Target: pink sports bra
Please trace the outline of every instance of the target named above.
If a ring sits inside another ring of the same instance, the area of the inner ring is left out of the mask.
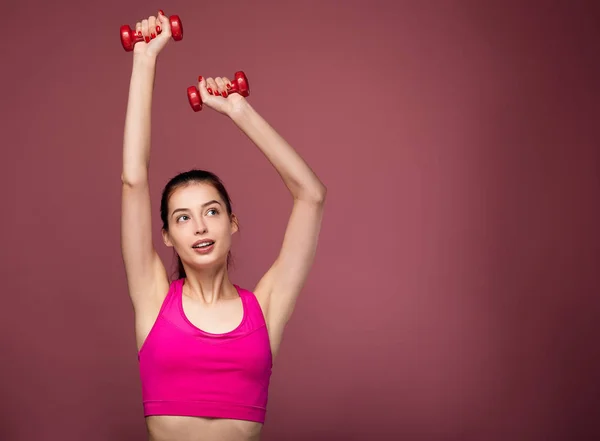
[[[243,305],[243,318],[238,327],[228,333],[214,334],[203,331],[192,324],[185,315],[182,304],[182,290],[184,278],[171,282],[169,291],[163,303],[156,321],[138,353],[144,412],[144,416],[159,415],[171,415],[239,419],[264,423],[272,368],[272,357],[267,329],[261,307],[253,293],[234,285],[238,291]]]

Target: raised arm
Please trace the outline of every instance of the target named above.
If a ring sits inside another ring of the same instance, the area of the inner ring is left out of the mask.
[[[136,43],[133,53],[133,61],[124,132],[123,151],[122,186],[121,247],[130,296],[136,312],[156,305],[160,300],[160,295],[167,292],[168,280],[165,269],[154,248],[152,240],[151,207],[148,179],[151,139],[151,110],[156,66],[158,54],[166,44],[170,36],[170,26],[167,18],[159,13],[157,18],[152,16],[138,23],[135,29],[152,41]],[[156,25],[161,27],[161,34],[156,37]]]
[[[315,256],[320,231],[326,193],[325,186],[301,157],[250,105],[244,98],[237,94],[230,95],[226,98],[214,96],[207,92],[207,87],[220,92],[226,91],[229,80],[224,78],[200,80],[199,89],[204,103],[229,116],[233,121],[261,151],[275,168],[293,197],[293,207],[278,257],[256,286],[255,291],[265,310],[272,337],[277,340],[291,316],[298,296],[307,278]]]

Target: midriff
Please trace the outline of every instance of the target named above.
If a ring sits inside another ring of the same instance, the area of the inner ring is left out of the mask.
[[[216,418],[206,418],[182,416],[147,416],[146,420],[149,436],[149,441],[260,441],[260,436],[263,424],[250,421]]]

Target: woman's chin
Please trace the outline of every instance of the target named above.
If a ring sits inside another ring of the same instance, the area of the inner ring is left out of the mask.
[[[204,269],[216,267],[223,265],[226,265],[227,259],[227,255],[221,255],[214,252],[209,252],[211,253],[194,254],[191,256],[187,263],[191,267],[199,269]]]

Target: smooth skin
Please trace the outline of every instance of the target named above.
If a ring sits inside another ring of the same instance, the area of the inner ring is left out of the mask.
[[[272,164],[291,194],[293,205],[279,254],[271,266],[253,289],[262,309],[267,325],[273,359],[277,356],[285,327],[290,319],[313,262],[320,232],[327,189],[300,155],[283,139],[240,94],[227,94],[229,79],[225,77],[200,79],[198,87],[204,105],[225,116],[252,141]],[[124,134],[123,152],[121,245],[129,292],[134,311],[137,348],[141,348],[155,321],[169,288],[169,280],[166,269],[156,251],[152,240],[151,207],[148,174],[151,145],[151,117],[152,97],[158,56],[170,40],[171,31],[168,19],[160,10],[157,16],[151,16],[136,24],[136,30],[148,39],[135,45]],[[187,274],[183,291],[184,312],[192,323],[207,332],[223,333],[233,329],[240,323],[243,312],[238,294],[228,276],[226,260],[232,237],[237,231],[237,218],[226,214],[224,203],[215,189],[208,184],[195,184],[177,189],[169,202],[169,231],[162,234],[164,244],[175,249],[181,258]],[[155,416],[146,418],[149,441],[259,441],[262,424],[248,421],[194,417]],[[193,243],[204,238],[216,240],[214,248],[209,254],[200,254],[191,247]],[[256,210],[262,215],[273,207],[265,204]],[[159,35],[156,30],[157,25],[162,29]]]

